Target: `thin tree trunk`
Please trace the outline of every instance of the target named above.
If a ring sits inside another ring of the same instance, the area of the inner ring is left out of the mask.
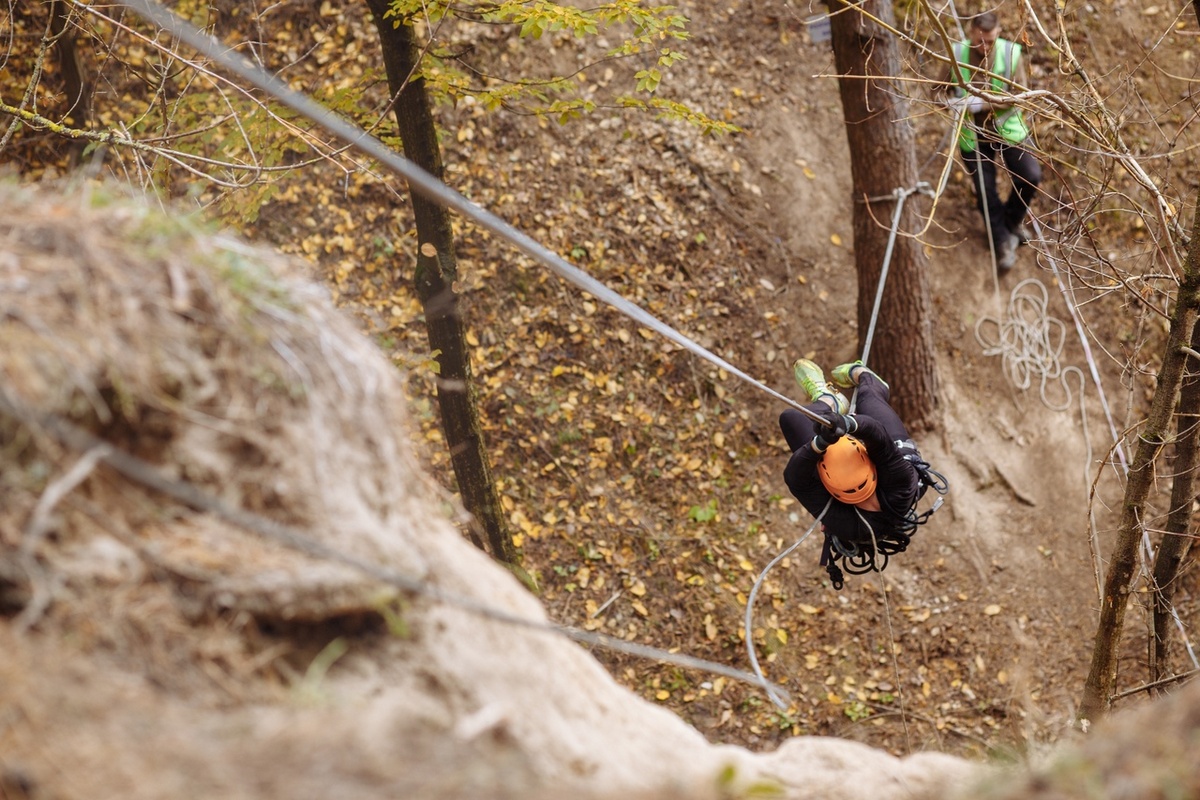
[[[63,122],[72,129],[87,129],[91,124],[91,90],[83,60],[70,20],[71,8],[65,0],[53,0],[51,7],[50,33],[54,37],[58,63],[64,83],[64,91],[67,102],[67,108],[63,116]],[[78,162],[86,145],[85,140],[72,143],[72,162]]]
[[[1194,477],[1200,457],[1198,442],[1200,435],[1200,364],[1193,360],[1185,363],[1185,373],[1181,387],[1176,437],[1171,504],[1163,539],[1157,552],[1153,569],[1154,592],[1150,682],[1154,683],[1168,676],[1171,608],[1177,575],[1190,550],[1192,539],[1188,534],[1194,499]],[[1192,350],[1200,349],[1200,327],[1193,329]]]
[[[410,191],[418,237],[414,284],[423,307],[431,352],[435,353],[440,370],[437,383],[437,397],[443,429],[463,503],[484,531],[494,558],[509,563],[515,563],[515,550],[502,513],[482,435],[464,330],[453,285],[457,268],[450,212],[446,209]],[[383,16],[390,5],[386,0],[367,0],[380,36],[386,72],[395,101],[394,112],[405,156],[440,180],[444,170],[429,98],[422,79],[412,79],[420,57],[411,26]],[[484,547],[477,534],[470,533],[477,546]]]
[[[849,149],[854,193],[854,241],[858,287],[857,303],[859,352],[863,352],[881,275],[897,200],[889,199],[896,190],[914,190],[919,179],[914,136],[904,92],[895,78],[901,69],[896,37],[867,16],[874,16],[888,24],[895,20],[889,0],[867,0],[859,6],[849,6],[842,0],[832,0],[831,32]],[[926,256],[918,239],[903,235],[918,232],[927,203],[921,194],[908,195],[900,216],[882,302],[867,361],[892,384],[892,403],[912,432],[932,429],[936,418],[937,393]]]
[[[1173,309],[1161,368],[1146,424],[1139,435],[1124,495],[1121,518],[1106,577],[1090,671],[1085,683],[1079,714],[1081,720],[1097,721],[1109,711],[1117,674],[1117,656],[1138,549],[1144,530],[1142,522],[1148,495],[1153,482],[1155,462],[1166,441],[1187,354],[1182,350],[1192,339],[1200,296],[1200,199],[1198,199],[1184,272]]]

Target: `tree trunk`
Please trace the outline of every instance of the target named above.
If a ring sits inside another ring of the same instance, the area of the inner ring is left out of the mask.
[[[1144,531],[1142,523],[1147,498],[1154,479],[1154,464],[1168,437],[1168,432],[1187,355],[1183,349],[1192,339],[1200,296],[1200,199],[1198,199],[1182,281],[1178,290],[1163,355],[1163,361],[1146,424],[1138,437],[1138,443],[1130,469],[1122,506],[1122,513],[1105,582],[1090,671],[1085,683],[1079,714],[1081,720],[1097,721],[1108,712],[1116,681],[1117,657],[1131,583],[1137,560],[1137,550]]]
[[[1194,478],[1200,456],[1198,445],[1200,434],[1200,363],[1193,361],[1185,363],[1185,374],[1182,380],[1176,436],[1171,504],[1163,539],[1156,555],[1153,572],[1154,590],[1150,682],[1154,683],[1168,677],[1171,605],[1174,593],[1174,582],[1190,549],[1192,540],[1188,534],[1194,499]],[[1200,350],[1200,327],[1193,329],[1191,348]]]
[[[515,553],[491,475],[490,463],[484,446],[464,330],[453,285],[457,269],[451,217],[447,209],[410,191],[418,237],[414,283],[423,308],[430,348],[438,363],[437,399],[443,428],[463,504],[484,531],[493,557],[510,564],[515,562]],[[393,25],[395,18],[383,18],[390,4],[387,0],[367,0],[380,36],[384,62],[391,92],[395,97],[394,112],[405,157],[440,180],[443,175],[442,159],[428,94],[422,79],[412,79],[420,56],[410,24]],[[471,532],[473,542],[483,548],[477,533]]]
[[[68,106],[62,120],[68,127],[81,130],[89,127],[91,119],[91,89],[81,52],[77,45],[75,34],[70,18],[72,11],[66,0],[53,0],[51,7],[50,33],[54,37],[58,63],[64,83],[64,91]],[[87,143],[80,140],[71,144],[71,162],[77,164]]]
[[[895,210],[894,190],[914,190],[919,180],[914,134],[902,85],[894,79],[901,69],[896,38],[866,15],[894,23],[892,4],[886,0],[867,0],[860,6],[849,6],[842,0],[830,0],[831,20],[831,33],[849,148],[855,205],[853,225],[858,289],[857,303],[859,352],[864,350]],[[892,386],[892,404],[912,432],[930,429],[934,425],[937,395],[926,258],[921,243],[910,235],[920,230],[922,211],[928,205],[923,195],[912,194],[904,202],[868,361]]]

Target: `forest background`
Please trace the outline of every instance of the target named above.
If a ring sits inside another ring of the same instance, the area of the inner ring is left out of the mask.
[[[1154,396],[1176,284],[1171,253],[1187,243],[1174,215],[1191,203],[1195,18],[1180,10],[1114,2],[1065,9],[1057,36],[1086,55],[1082,72],[1041,41],[1027,8],[1001,7],[1006,30],[1029,39],[1033,84],[1066,99],[1066,110],[1032,97],[1048,179],[1037,209],[1043,232],[1003,286],[993,280],[967,183],[955,165],[921,242],[930,276],[941,419],[921,444],[954,484],[949,504],[884,574],[856,577],[836,593],[818,567],[815,541],[784,561],[761,590],[754,638],[768,674],[789,686],[797,702],[780,712],[750,687],[598,649],[597,656],[629,688],[676,712],[712,740],[762,746],[810,732],[857,738],[899,752],[916,746],[977,755],[1056,739],[1070,725],[1085,680],[1098,603],[1088,514],[1096,519],[1100,553],[1114,540],[1122,487],[1106,419],[1086,379],[1084,420],[1058,383],[1048,404],[1014,387],[974,335],[1005,314],[1008,292],[1025,276],[1044,279],[1050,308],[1066,316],[1059,288],[1075,290],[1119,433],[1130,443]],[[790,2],[680,5],[691,35],[656,91],[737,130],[721,134],[649,111],[606,109],[559,124],[576,109],[492,111],[468,93],[435,111],[449,184],[777,391],[794,397],[789,363],[803,354],[829,366],[857,355],[854,198],[832,54],[805,21],[817,11]],[[774,422],[781,405],[574,290],[475,226],[456,225],[456,287],[474,369],[483,434],[517,561],[554,620],[745,668],[742,614],[757,572],[809,525],[781,482],[786,453]],[[47,180],[89,169],[168,199],[186,199],[255,240],[307,258],[334,297],[406,374],[427,467],[450,488],[455,484],[433,398],[437,380],[411,275],[417,252],[403,184],[300,130],[299,121],[162,50],[131,20],[107,22],[104,9],[73,9],[57,33],[53,3],[10,9],[4,102],[11,111],[0,151],[21,180]],[[366,5],[326,2],[251,8],[239,3],[179,3],[176,8],[336,110],[395,143],[376,31]],[[613,43],[549,29],[537,40],[498,26],[440,42],[451,52],[526,77],[549,65],[598,99],[650,67],[635,57],[602,59]],[[922,175],[935,184],[949,152],[950,115],[933,99],[938,62],[909,41],[902,53]],[[87,110],[70,102],[68,62],[54,59],[65,31],[92,83]],[[1147,648],[1144,630],[1124,644],[1123,688],[1143,684]],[[935,49],[918,7],[897,9],[898,26]],[[1185,629],[1193,620],[1194,573],[1172,584]],[[1153,498],[1150,528],[1161,528],[1172,505],[1164,491]],[[1096,144],[1086,122],[1112,123],[1123,139]],[[1062,360],[1086,368],[1086,355],[1072,338]],[[1188,671],[1179,647],[1161,673]],[[47,121],[97,133],[73,139]]]

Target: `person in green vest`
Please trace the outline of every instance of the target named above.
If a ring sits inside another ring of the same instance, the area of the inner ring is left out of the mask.
[[[954,44],[958,76],[951,75],[951,107],[964,114],[958,142],[966,170],[972,181],[978,207],[988,226],[999,270],[1003,274],[1015,265],[1018,245],[1026,243],[1029,236],[1023,224],[1042,177],[1042,171],[1029,143],[1030,129],[1020,108],[1010,103],[991,103],[964,90],[964,83],[991,94],[1008,94],[1014,84],[1027,85],[1022,45],[999,37],[1001,27],[996,13],[986,12],[971,18],[968,39]],[[996,186],[997,166],[1004,163],[1014,187],[1006,199],[1001,200]]]

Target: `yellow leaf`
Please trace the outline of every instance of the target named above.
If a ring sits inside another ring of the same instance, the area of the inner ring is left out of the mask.
[[[997,615],[1001,612],[1001,606],[997,604],[990,604],[984,608],[983,613],[988,616],[992,616]]]
[[[565,373],[566,369],[562,365],[553,367],[551,373],[552,377],[557,377]]]
[[[911,613],[908,616],[912,622],[923,622],[928,620],[931,615],[931,609],[927,608],[924,608]]]
[[[670,692],[664,689],[661,689],[657,691],[655,696],[657,700],[663,701],[669,699],[670,695]]]
[[[633,601],[631,605],[637,613],[643,617],[648,617],[649,612],[643,604],[637,601]]]
[[[781,644],[787,644],[788,638],[788,634],[786,630],[780,628],[776,629],[775,633]]]
[[[743,570],[750,571],[754,571],[755,568],[753,563],[748,560],[744,558],[739,561],[739,565]]]
[[[841,236],[835,233],[830,236],[830,241],[836,246],[841,246],[842,242]]]
[[[927,698],[931,696],[931,687],[928,681],[924,681],[922,685],[921,691],[923,696]]]
[[[466,343],[473,347],[478,347],[480,343],[478,338],[473,331],[468,331],[465,336]]]
[[[805,665],[806,669],[813,670],[818,666],[820,655],[819,653],[811,653],[805,655]]]
[[[630,588],[630,592],[636,596],[641,597],[645,595],[647,591],[645,585],[641,580],[637,580]]]
[[[820,612],[820,609],[811,605],[801,603],[799,606],[800,610],[806,614],[812,615]]]
[[[815,179],[816,175],[813,170],[806,166],[803,169],[803,173],[805,177],[811,180]]]

